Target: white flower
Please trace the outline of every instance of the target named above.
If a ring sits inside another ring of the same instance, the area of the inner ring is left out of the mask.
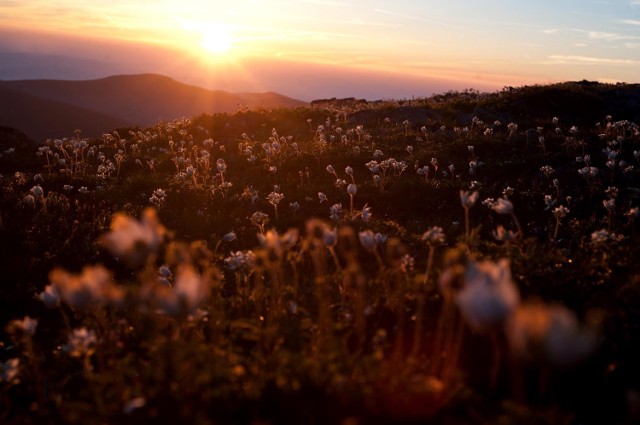
[[[235,232],[231,231],[223,236],[222,240],[226,242],[230,242],[236,240],[237,238],[237,236]]]
[[[354,184],[352,183],[347,186],[347,190],[348,194],[352,196],[356,194],[357,192],[357,186]]]
[[[169,266],[165,265],[163,265],[159,267],[158,272],[159,275],[164,278],[171,278],[173,274],[170,269]]]
[[[337,228],[331,229],[330,230],[327,226],[323,231],[322,239],[325,246],[330,247],[334,247],[337,243],[338,238],[337,237]]]
[[[137,397],[130,400],[123,406],[122,413],[128,415],[132,413],[137,409],[144,407],[146,404],[146,399],[143,397]]]
[[[189,313],[193,311],[209,296],[209,287],[203,277],[198,274],[193,266],[189,265],[186,265],[179,268],[176,276],[174,288],[179,300],[181,301]]]
[[[599,229],[601,230],[594,231],[591,235],[591,239],[592,243],[596,244],[600,244],[609,241],[614,241],[622,238],[618,235],[605,229]]]
[[[361,216],[364,223],[368,222],[371,218],[372,216],[371,207],[368,207],[366,203],[365,205],[362,209]]]
[[[51,308],[57,307],[60,302],[60,293],[56,290],[55,286],[50,284],[45,287],[43,292],[36,296],[44,303],[46,307]]]
[[[629,217],[631,218],[635,218],[639,216],[640,214],[640,209],[637,207],[632,207],[634,208],[630,208],[629,211],[625,212],[625,214],[624,215]]]
[[[120,301],[123,295],[122,289],[113,284],[111,274],[107,269],[99,265],[97,266],[85,266],[80,274],[72,274],[60,268],[53,269],[49,275],[50,282],[60,295],[61,299],[70,306],[74,308],[87,308],[102,303]]]
[[[318,195],[320,202],[321,203],[328,200],[326,195],[322,192],[318,192]]]
[[[475,191],[471,194],[467,191],[460,190],[460,195],[461,203],[464,208],[470,208],[474,206],[479,196],[479,192]]]
[[[13,320],[9,323],[8,328],[15,330],[18,330],[24,334],[30,336],[34,335],[39,321],[28,316],[26,316],[20,320],[19,319]]]
[[[360,231],[358,235],[360,243],[367,251],[372,252],[377,248],[377,244],[376,235],[370,230]]]
[[[564,218],[570,211],[569,209],[561,205],[561,206],[556,207],[553,211],[554,216],[559,219],[562,218]]]
[[[421,240],[433,244],[441,244],[445,242],[445,235],[442,227],[437,226],[433,226],[422,234]]]
[[[30,191],[33,196],[37,199],[43,198],[44,192],[41,186],[39,185],[35,185],[37,186],[33,186]]]
[[[232,252],[229,257],[225,258],[224,263],[230,270],[234,271],[239,270],[237,271],[249,272],[252,270],[255,258],[253,251],[240,251]]]
[[[17,378],[19,371],[20,362],[19,358],[12,358],[3,363],[4,362],[0,362],[0,383],[5,382],[11,383],[15,383],[18,381]]]
[[[506,242],[514,240],[516,237],[516,233],[510,230],[506,230],[502,225],[498,225],[496,229],[496,230],[493,231],[493,235],[495,239],[499,241]]]
[[[164,239],[165,233],[165,228],[160,223],[155,210],[151,208],[147,208],[143,212],[141,221],[137,221],[122,213],[117,213],[112,220],[110,232],[102,236],[101,241],[110,252],[114,256],[123,258],[132,265],[138,265],[144,262],[148,255],[156,251]]]
[[[68,343],[63,346],[63,350],[68,353],[73,357],[80,357],[86,354],[90,355],[94,352],[95,348],[94,348],[97,340],[95,332],[93,330],[89,330],[85,327],[74,329],[70,336],[69,334]]]
[[[603,200],[603,206],[609,211],[614,211],[615,209],[615,199],[611,198],[613,199],[609,199]]]
[[[533,359],[537,356],[543,356],[543,359],[555,366],[570,366],[584,360],[595,348],[597,341],[597,335],[594,330],[580,325],[575,315],[563,306],[557,305],[548,306],[540,303],[528,303],[519,307],[507,323],[506,332],[511,350],[515,356],[526,359]]]
[[[465,274],[464,288],[456,296],[456,302],[464,318],[473,329],[480,331],[498,325],[504,321],[519,304],[519,293],[511,278],[508,260],[502,259],[497,263],[486,261],[480,263],[472,262],[468,265]]]
[[[341,202],[336,204],[332,205],[329,210],[330,214],[330,219],[334,221],[339,221],[340,216],[342,212],[342,206]]]
[[[379,245],[381,245],[385,243],[387,241],[388,237],[387,235],[384,235],[380,233],[376,233],[375,236],[376,243]]]
[[[267,199],[271,204],[275,206],[279,204],[280,201],[285,197],[282,193],[272,192],[267,196]]]
[[[491,207],[494,211],[500,214],[511,214],[513,211],[513,206],[512,202],[504,198],[499,198]]]

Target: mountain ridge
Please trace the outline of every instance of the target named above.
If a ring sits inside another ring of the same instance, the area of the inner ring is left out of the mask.
[[[133,123],[95,111],[53,100],[46,99],[6,87],[0,83],[0,125],[13,128],[19,130],[35,141],[42,142],[49,138],[59,138],[72,135],[77,128],[87,135],[98,135],[116,128],[132,126]]]
[[[48,102],[58,102],[50,107],[64,110],[72,108],[67,116],[77,115],[75,126],[90,135],[99,135],[93,130],[106,129],[125,126],[148,127],[162,120],[167,121],[179,118],[216,113],[232,113],[244,108],[259,109],[286,108],[304,106],[308,104],[274,92],[256,93],[232,93],[221,90],[211,90],[180,82],[162,74],[147,73],[143,74],[120,74],[97,79],[83,80],[36,79],[30,80],[0,80],[0,88],[11,91],[13,100],[25,106],[21,111],[23,118],[16,117],[16,111],[10,112],[12,102],[0,98],[0,124],[18,128],[34,138],[41,138],[44,131],[56,130],[49,133],[51,137],[60,137],[58,128],[52,125],[33,127],[25,124],[29,115],[28,103],[34,103],[34,108],[41,110]],[[97,126],[93,122],[101,115],[109,125]],[[91,124],[89,129],[85,131],[85,119]],[[18,101],[18,94],[25,96]],[[8,115],[14,120],[7,120]],[[73,108],[80,108],[82,112]]]

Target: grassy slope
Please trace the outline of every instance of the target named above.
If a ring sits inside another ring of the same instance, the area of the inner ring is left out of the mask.
[[[5,85],[20,91],[90,109],[106,114],[143,126],[153,125],[160,120],[170,121],[177,118],[188,117],[205,113],[237,112],[242,105],[252,108],[270,108],[303,106],[305,103],[274,93],[251,93],[237,94],[221,91],[215,91],[180,83],[168,77],[152,74],[114,76],[96,80],[83,81],[39,80],[7,81]]]

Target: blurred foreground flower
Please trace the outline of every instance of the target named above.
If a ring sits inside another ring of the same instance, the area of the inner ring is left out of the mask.
[[[18,381],[17,377],[19,372],[19,368],[20,362],[19,358],[12,358],[3,363],[4,362],[0,362],[0,383],[5,382],[13,383],[17,383]]]
[[[73,357],[80,357],[84,355],[91,355],[95,350],[95,345],[97,340],[95,332],[93,330],[89,330],[85,327],[74,329],[69,336],[68,343],[63,346],[63,350]]]
[[[177,316],[185,314],[189,314],[196,310],[200,305],[209,295],[210,289],[208,283],[205,278],[198,273],[192,265],[188,264],[180,267],[177,272],[175,280],[175,284],[173,288],[165,286],[157,288],[155,293],[156,301],[161,312],[173,316]]]
[[[557,305],[548,306],[541,303],[528,303],[519,307],[507,323],[506,330],[509,344],[514,355],[522,360],[544,360],[555,366],[567,367],[584,360],[595,348],[597,340],[597,333],[593,328],[580,325],[574,313],[563,306]]]
[[[465,274],[464,285],[456,297],[456,302],[464,318],[473,329],[481,331],[502,323],[517,306],[519,302],[519,293],[512,279],[508,260],[502,258],[497,264],[490,261],[484,261],[480,263],[472,262],[468,265]]]
[[[120,301],[123,297],[123,290],[113,284],[110,272],[102,266],[85,266],[80,275],[76,275],[59,268],[52,270],[49,275],[50,282],[53,286],[60,294],[60,298],[73,308],[88,308],[97,304]]]
[[[143,212],[141,221],[137,221],[122,213],[117,213],[114,217],[111,224],[111,231],[100,238],[102,242],[112,255],[123,258],[128,264],[134,267],[144,264],[148,256],[156,251],[164,239],[166,229],[161,224],[155,210],[151,208],[147,208]]]
[[[30,336],[34,335],[37,327],[38,321],[37,319],[34,319],[26,315],[22,320],[17,319],[11,321],[7,327],[7,332],[15,334],[16,333],[20,333],[24,335]]]
[[[44,289],[42,293],[38,294],[37,297],[44,303],[46,307],[51,308],[57,307],[60,302],[60,295],[56,289],[53,285],[47,285]]]
[[[479,196],[479,192],[477,191],[472,192],[460,190],[460,197],[461,203],[464,208],[470,208],[474,206],[477,201]]]

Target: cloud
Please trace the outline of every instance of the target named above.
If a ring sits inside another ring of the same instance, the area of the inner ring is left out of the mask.
[[[428,19],[397,12],[376,8],[374,12],[402,18],[417,21],[445,26],[451,26],[446,23],[441,21],[433,20]]]
[[[625,20],[620,20],[619,22],[624,24],[640,26],[640,20],[635,20],[627,19]],[[640,5],[640,0],[639,3]]]
[[[343,7],[348,6],[348,4],[343,2],[327,0],[299,0],[303,3],[325,6],[336,6]]]
[[[597,65],[631,66],[635,66],[640,65],[640,60],[611,58],[606,58],[572,55],[551,55],[547,58],[557,64],[574,64]]]
[[[593,31],[589,31],[588,33],[589,39],[596,40],[600,40],[615,41],[620,40],[627,39],[631,38],[629,36],[625,36],[615,33],[603,32]]]
[[[640,39],[640,37],[618,33],[610,32],[589,30],[574,28],[572,28],[571,31],[578,33],[587,35],[588,39],[593,40],[598,40],[602,41],[611,42],[629,40],[636,40]]]
[[[545,29],[541,30],[542,33],[547,34],[556,34],[560,32],[560,30],[556,28],[552,28],[550,29]]]

